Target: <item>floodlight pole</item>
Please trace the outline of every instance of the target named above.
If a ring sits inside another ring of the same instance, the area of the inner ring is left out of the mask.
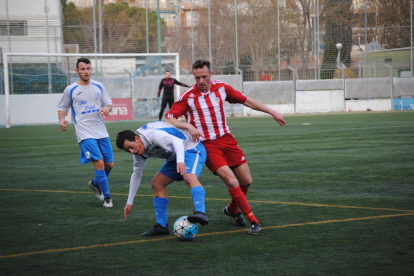
[[[277,3],[277,25],[278,35],[277,39],[278,41],[277,45],[278,49],[278,79],[280,82],[281,78],[281,74],[280,69],[281,71],[281,66],[280,61],[281,63],[280,56],[280,0],[278,0]]]
[[[367,61],[367,0],[365,0],[365,43],[364,41],[365,45],[365,61]]]
[[[160,11],[160,2],[161,1],[157,0],[157,11],[156,9],[157,17],[157,39],[158,49],[158,53],[160,53],[162,52],[161,47],[161,26],[160,17],[160,13],[171,13],[176,14],[176,12],[174,11]],[[159,59],[158,74],[161,74],[162,72],[162,65],[161,56]],[[147,38],[147,42],[148,44],[148,40]],[[179,74],[179,72],[176,73]],[[148,46],[147,47],[148,49]]]
[[[209,60],[211,64],[212,62],[212,47],[211,40],[212,42],[211,31],[211,5],[210,0],[208,0],[208,23],[209,29],[208,27],[209,37]]]
[[[47,53],[50,53],[49,33],[48,14],[48,9],[47,0],[45,0],[45,5],[44,9],[46,17],[46,24],[47,42]],[[50,57],[48,57],[48,93],[51,94],[52,92],[52,79],[51,72]]]
[[[148,10],[147,3],[148,1],[146,0],[145,2],[146,18],[146,41],[147,53],[149,53],[149,33],[148,29],[149,31],[148,20]]]
[[[159,0],[157,0],[157,35],[158,49],[158,53],[161,53],[161,34],[160,17],[160,4]]]
[[[194,23],[193,16],[194,18],[193,11],[193,0],[189,1],[191,2],[191,35],[192,51],[192,63],[194,63],[194,58],[195,60],[194,53],[194,30],[193,21]]]
[[[102,46],[103,41],[102,34],[103,36],[102,23],[102,1],[100,1],[98,0],[98,4],[99,20],[99,53],[102,54],[103,44]],[[100,70],[96,70],[101,73],[102,73],[103,69],[102,68],[102,57],[100,60]]]
[[[410,48],[410,63],[411,77],[414,77],[413,70],[413,3],[414,1],[410,1],[410,39],[411,43]]]
[[[235,38],[236,54],[236,66],[238,69],[239,65],[239,61],[238,44],[238,21],[237,12],[238,14],[237,5],[237,0],[235,0],[234,4],[235,6]]]
[[[94,40],[94,53],[97,54],[97,38],[96,21],[96,0],[93,0],[93,18]],[[95,56],[95,67],[97,70],[98,66],[97,59]],[[69,73],[70,75],[70,72]]]
[[[313,34],[314,34],[313,38],[314,48],[313,46],[314,62],[314,73],[315,81],[317,78],[317,64],[316,53],[317,49],[316,34],[316,28],[317,30],[316,23],[316,0],[313,0],[313,12],[314,16],[313,25]]]

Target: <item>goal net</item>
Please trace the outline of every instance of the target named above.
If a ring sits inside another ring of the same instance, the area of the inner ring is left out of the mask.
[[[77,58],[84,57],[90,59],[92,68],[92,79],[99,81],[104,85],[113,102],[113,112],[104,120],[113,121],[138,120],[148,120],[157,119],[161,103],[156,101],[157,93],[160,81],[164,77],[167,70],[171,72],[172,77],[188,85],[189,79],[188,71],[180,70],[178,53],[146,54],[35,54],[3,53],[2,78],[0,89],[0,126],[7,127],[19,125],[54,124],[58,123],[56,107],[66,86],[78,80],[78,76],[75,71]],[[183,91],[184,87],[176,86],[176,97]],[[67,119],[71,122],[71,115],[69,111]]]

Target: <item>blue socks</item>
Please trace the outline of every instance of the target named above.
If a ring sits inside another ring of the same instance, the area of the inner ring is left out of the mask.
[[[191,189],[191,195],[194,203],[195,209],[195,211],[197,211],[205,213],[205,194],[206,194],[204,189],[202,186],[198,186]]]
[[[93,184],[99,187],[105,198],[111,197],[110,193],[109,192],[108,180],[107,178],[106,171],[104,170],[95,170],[95,179],[93,180]],[[109,176],[109,173],[108,174]]]
[[[167,206],[168,208],[169,199],[167,198],[154,197],[153,199],[153,203],[156,214],[156,220],[158,224],[165,228],[167,225],[168,221]]]
[[[167,226],[168,220],[167,208],[169,203],[169,199],[167,198],[154,197],[153,200],[153,204],[156,214],[156,222],[165,228]],[[191,196],[192,196],[195,208],[195,211],[197,211],[205,213],[205,191],[203,187],[199,186],[198,186],[191,189]]]

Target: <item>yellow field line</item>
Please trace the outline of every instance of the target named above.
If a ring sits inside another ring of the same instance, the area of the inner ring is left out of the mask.
[[[319,181],[320,182],[322,181],[309,179],[301,178],[297,179],[283,178],[275,178],[257,177],[257,179],[264,180],[274,180],[295,181],[315,182]],[[51,171],[41,170],[37,170],[17,169],[12,169],[0,168],[0,171],[24,172],[26,173],[30,172],[31,173],[51,173]],[[52,173],[59,173],[80,174],[90,174],[90,172],[84,171],[59,171],[53,170]],[[130,171],[127,173],[111,172],[111,175],[131,175]],[[218,176],[210,175],[204,175],[203,178],[215,178]],[[153,176],[153,174],[147,174],[143,173],[143,176]]]
[[[92,249],[102,247],[106,247],[122,245],[126,245],[140,243],[159,241],[173,239],[176,237],[170,236],[167,237],[146,239],[113,243],[92,245],[90,246],[84,246],[69,248],[65,248],[48,250],[15,254],[0,256],[0,259],[33,255],[51,253],[80,250],[88,249]],[[403,214],[385,215],[378,216],[374,216],[358,218],[354,218],[338,220],[332,220],[312,222],[301,223],[284,225],[276,226],[272,226],[262,227],[262,229],[279,229],[283,228],[304,226],[326,224],[344,222],[350,222],[355,221],[368,220],[397,217],[414,215],[414,213],[407,213]],[[230,231],[217,232],[201,234],[197,235],[199,237],[217,235],[229,234],[233,233],[246,232],[246,228]]]
[[[359,206],[334,205],[322,204],[303,203],[293,202],[285,202],[269,201],[253,200],[249,200],[249,202],[269,204],[293,205],[303,206],[335,208],[352,209],[377,210],[384,211],[412,212],[414,212],[414,210],[408,210],[388,208],[363,207]],[[62,193],[83,194],[91,194],[91,192],[77,191],[53,190],[41,190],[19,189],[0,189],[0,191],[6,191],[29,192],[34,192],[57,193]],[[219,201],[229,201],[229,199],[210,198],[206,198],[206,200]],[[169,198],[191,199],[191,197],[183,196],[169,196]],[[113,195],[128,196],[128,194],[120,193],[110,193]],[[148,195],[138,194],[135,196],[144,197],[153,197],[153,195]]]
[[[291,181],[314,182],[327,183],[331,183],[331,181],[325,180],[312,179],[304,178],[283,178],[267,177],[263,177],[257,176],[253,178],[259,180],[268,180]],[[5,171],[5,172],[9,171],[22,172],[29,173],[27,172],[36,173],[50,173],[51,171],[34,170],[20,169],[8,169],[0,168],[0,171]],[[58,173],[81,174],[90,174],[90,172],[84,171],[59,171],[53,170],[53,173]],[[130,176],[132,174],[130,173],[111,172],[111,175],[126,175]],[[210,174],[208,175],[203,175],[203,179],[208,178],[216,178],[217,176]],[[346,183],[357,184],[361,183],[363,182],[350,181],[346,181]],[[394,183],[394,185],[406,185],[406,183]],[[143,176],[153,176],[153,174],[149,174],[143,173]]]

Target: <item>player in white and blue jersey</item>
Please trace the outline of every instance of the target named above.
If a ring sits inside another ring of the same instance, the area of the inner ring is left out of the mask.
[[[95,178],[87,184],[95,193],[95,197],[104,202],[103,207],[112,207],[113,205],[108,184],[108,177],[114,165],[114,160],[113,153],[107,130],[104,122],[102,116],[108,116],[112,109],[112,101],[102,83],[90,79],[92,70],[90,59],[78,58],[76,66],[76,71],[79,76],[79,80],[65,88],[63,95],[57,107],[61,130],[66,131],[68,122],[64,119],[70,107],[71,109],[77,138],[80,148],[80,163],[85,164],[89,162],[93,162],[95,169]]]
[[[208,219],[205,213],[205,191],[198,179],[204,165],[206,158],[206,151],[203,145],[198,142],[194,142],[188,131],[180,130],[165,122],[153,122],[145,125],[134,132],[130,130],[125,130],[118,133],[116,144],[118,148],[122,149],[132,154],[134,162],[133,167],[133,173],[130,180],[130,186],[128,199],[124,211],[124,216],[126,220],[132,208],[133,201],[141,182],[142,174],[148,158],[159,158],[167,160],[154,177],[151,183],[154,194],[153,203],[156,213],[156,219],[157,223],[148,231],[140,235],[145,236],[165,235],[169,234],[167,209],[169,201],[167,191],[167,186],[174,181],[184,180],[190,189],[195,208],[195,213],[187,217],[190,222],[204,225],[208,225]]]

